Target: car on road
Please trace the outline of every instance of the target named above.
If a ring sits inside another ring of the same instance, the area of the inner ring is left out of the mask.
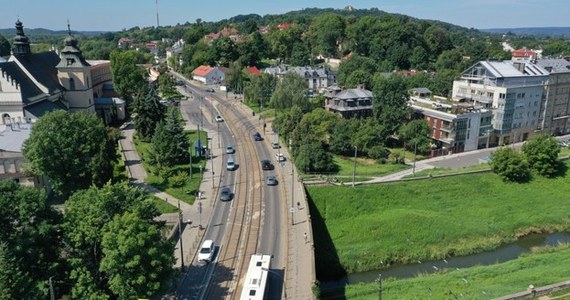
[[[215,93],[215,90],[212,88],[207,88],[205,91],[209,93]]]
[[[219,115],[218,114],[215,118],[215,121],[218,122],[224,122],[224,119]]]
[[[221,189],[220,196],[220,200],[223,201],[230,201],[232,199],[232,195],[231,191],[229,187],[224,187]]]
[[[227,146],[226,149],[226,154],[234,154],[235,152],[235,148],[232,146]]]
[[[277,180],[275,176],[268,176],[266,179],[266,184],[269,186],[273,186],[278,184]]]
[[[212,240],[205,240],[200,248],[198,255],[198,261],[204,261],[208,262],[212,261],[214,253],[215,247],[215,246]]]
[[[272,142],[271,147],[272,145],[272,149],[280,149],[281,147],[279,143],[277,142]]]
[[[284,153],[276,153],[275,156],[277,161],[280,162],[284,162],[286,159],[283,154]]]
[[[260,133],[259,132],[255,132],[253,135],[254,140],[257,141],[262,141],[263,139]]]
[[[262,160],[261,163],[262,169],[265,170],[272,170],[273,168],[273,164],[268,160]]]

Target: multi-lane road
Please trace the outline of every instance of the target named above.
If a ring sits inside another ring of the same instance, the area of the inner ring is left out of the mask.
[[[183,299],[238,299],[250,256],[259,253],[273,256],[269,281],[268,299],[280,299],[284,289],[283,272],[286,262],[287,240],[287,215],[288,209],[284,199],[285,192],[284,185],[269,186],[264,182],[267,176],[274,175],[278,178],[284,178],[281,165],[274,160],[275,150],[270,149],[270,143],[275,141],[275,136],[261,132],[265,140],[256,142],[252,136],[257,130],[255,125],[246,115],[247,111],[242,110],[235,102],[215,93],[207,93],[205,87],[198,87],[187,84],[185,90],[190,101],[182,101],[181,107],[200,127],[217,133],[218,137],[208,142],[212,148],[219,148],[218,155],[214,159],[221,168],[215,176],[220,176],[219,184],[212,192],[213,197],[218,197],[217,190],[222,187],[229,187],[233,193],[232,201],[214,201],[210,219],[203,238],[213,240],[216,246],[214,260],[210,263],[194,261],[190,264],[178,291],[178,298]],[[226,159],[231,155],[238,167],[235,171],[225,170]],[[270,159],[276,165],[273,170],[262,170],[260,160]],[[224,148],[231,145],[237,150],[234,154],[225,154]],[[225,122],[215,122],[216,115],[222,116]]]

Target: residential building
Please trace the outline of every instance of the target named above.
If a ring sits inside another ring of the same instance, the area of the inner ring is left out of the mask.
[[[492,130],[492,126],[491,121],[493,117],[490,109],[486,109],[481,106],[473,103],[457,102],[448,99],[444,97],[432,96],[428,88],[419,88],[411,90],[409,103],[416,117],[420,117],[426,120],[429,125],[432,138],[435,146],[430,155],[435,156],[474,150],[489,147],[490,138]]]
[[[295,73],[302,77],[302,78],[306,80],[309,89],[313,91],[320,91],[337,84],[337,74],[334,72],[324,67],[312,67],[308,66],[300,67],[291,67],[284,65],[277,66],[271,67],[265,69],[265,73],[267,73],[277,77],[281,77],[288,73]]]
[[[170,47],[166,49],[166,57],[167,59],[171,57],[175,54],[180,53],[183,51],[184,45],[185,43],[183,39],[181,39],[176,42]]]
[[[225,78],[225,74],[220,68],[201,65],[192,71],[192,79],[201,82],[205,84],[218,84],[222,82]]]
[[[493,113],[492,125],[493,129],[489,144],[498,145],[503,145],[526,140],[531,136],[536,133],[543,94],[544,86],[548,79],[548,72],[541,66],[526,61],[480,61],[469,68],[462,73],[459,80],[454,81],[452,95],[453,100],[460,102],[469,102],[476,106],[491,109]]]
[[[537,58],[537,54],[535,51],[525,48],[521,49],[511,51],[513,61],[522,60],[533,60]]]
[[[570,134],[570,58],[564,59],[538,59],[535,63],[547,71],[549,76],[544,88],[543,96],[541,102],[542,103],[540,111],[537,129],[555,135]]]
[[[325,93],[325,110],[341,115],[344,118],[362,118],[372,116],[372,103],[373,95],[371,91],[367,90],[362,86],[355,89],[341,89],[335,86],[328,89]]]

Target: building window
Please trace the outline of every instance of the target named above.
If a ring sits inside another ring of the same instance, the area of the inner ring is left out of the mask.
[[[73,78],[70,78],[69,81],[69,89],[71,90],[75,90],[75,83]]]
[[[75,59],[72,58],[68,58],[67,61],[67,66],[70,66],[74,64],[75,63]]]

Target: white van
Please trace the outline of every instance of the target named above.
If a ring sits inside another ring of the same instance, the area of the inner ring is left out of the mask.
[[[230,156],[227,160],[226,168],[231,171],[236,169],[236,166],[233,156]]]

